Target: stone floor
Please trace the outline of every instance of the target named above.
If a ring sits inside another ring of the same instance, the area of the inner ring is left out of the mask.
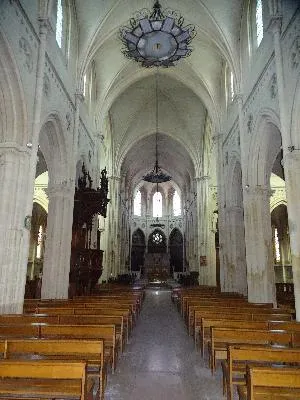
[[[221,381],[222,376],[220,368],[213,378],[207,366],[207,360],[202,360],[201,355],[194,350],[192,338],[188,337],[184,324],[171,299],[171,294],[169,290],[159,289],[146,289],[146,296],[143,308],[133,333],[129,344],[120,359],[115,374],[109,376],[105,399],[111,400],[223,400]]]

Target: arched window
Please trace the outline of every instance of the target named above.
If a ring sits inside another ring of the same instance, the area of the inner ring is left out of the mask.
[[[280,247],[278,235],[278,231],[276,227],[274,230],[274,244],[275,256],[275,260],[278,264],[281,260]]]
[[[263,33],[264,35],[263,28],[263,13],[262,0],[256,0],[255,16],[256,28],[256,36],[257,46],[258,48],[263,38]]]
[[[42,256],[42,252],[43,236],[43,227],[41,226],[40,225],[39,229],[37,241],[36,256],[36,258],[40,259]]]
[[[173,197],[173,215],[176,216],[180,216],[181,214],[181,200],[179,195],[177,191],[175,191]]]
[[[56,21],[56,41],[59,47],[62,48],[63,38],[63,29],[64,17],[62,0],[57,0],[57,4]]]
[[[86,97],[87,87],[87,74],[85,74],[83,78],[83,96]]]
[[[134,201],[134,215],[139,216],[141,216],[141,192],[138,190],[135,196]]]
[[[69,23],[70,19],[69,17],[68,0],[57,0],[55,4],[56,4],[56,20],[55,33],[56,41],[58,46],[62,51],[65,56],[68,56],[68,51],[69,29]]]
[[[162,217],[162,196],[160,192],[156,192],[153,196],[153,217]]]
[[[234,76],[232,71],[230,71],[230,97],[231,101],[233,101],[235,94],[234,80]]]

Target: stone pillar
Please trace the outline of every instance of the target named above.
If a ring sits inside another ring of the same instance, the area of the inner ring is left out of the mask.
[[[226,226],[225,203],[224,196],[225,198],[225,190],[223,182],[224,182],[223,154],[223,139],[224,135],[221,133],[213,136],[213,141],[216,146],[217,173],[218,185],[217,193],[218,205],[218,221],[219,243],[219,251],[220,273],[220,287],[221,291],[226,291],[226,277],[227,263],[225,255],[227,254],[226,238],[227,236]]]
[[[209,220],[208,211],[208,198],[209,200],[208,191],[208,186],[209,176],[196,177],[197,203],[197,238],[198,238],[196,255],[197,253],[197,261],[199,273],[199,283],[203,285],[213,285],[212,278],[209,272],[210,267],[208,257],[209,253],[208,244]]]
[[[244,192],[244,213],[246,252],[247,269],[248,291],[248,301],[255,303],[276,303],[275,296],[275,276],[273,262],[272,239],[270,208],[270,188],[261,186],[249,187]]]
[[[281,45],[281,29],[282,17],[280,14],[280,7],[274,7],[272,10],[272,16],[269,27],[273,34],[277,79],[280,116],[284,167],[286,188],[289,227],[291,251],[291,257],[293,272],[293,276],[295,300],[296,316],[297,321],[300,321],[300,237],[299,204],[300,184],[299,180],[300,172],[300,161],[299,150],[294,150],[292,140],[288,126],[288,114],[286,111],[286,97],[290,95],[286,91],[284,76],[284,72]],[[275,4],[280,5],[280,3],[275,2]]]
[[[49,188],[49,206],[47,232],[45,247],[45,252],[43,272],[42,298],[51,298],[53,299],[68,298],[69,277],[71,248],[72,231],[74,196],[74,189],[73,184],[60,183]]]
[[[107,264],[108,273],[115,277],[120,273],[120,237],[119,222],[120,200],[120,178],[116,176],[110,176],[109,179],[109,194],[110,202],[108,206],[108,222],[107,253],[108,253],[106,258]]]
[[[300,155],[298,151],[286,154],[284,161],[284,167],[286,183],[288,210],[289,232],[290,236],[291,256],[293,275],[294,291],[295,299],[296,317],[297,321],[300,321],[300,218],[299,220],[300,212],[300,205],[299,201],[300,193]]]
[[[27,183],[30,158],[29,150],[16,144],[10,143],[2,143],[0,146],[0,179],[2,196],[0,196],[0,285],[0,313],[22,313],[26,278],[28,250],[30,233],[30,216],[25,221],[26,213],[24,207],[24,197],[27,193]]]
[[[30,165],[27,178],[27,195],[25,207],[27,215],[31,215],[32,211],[33,198],[36,169],[38,147],[39,141],[39,137],[41,126],[41,111],[43,95],[44,73],[46,52],[47,40],[47,36],[50,26],[48,18],[39,18],[39,44],[36,75],[36,83],[34,101],[34,113],[32,123],[31,144],[31,154]],[[29,252],[27,248],[25,252]]]
[[[232,291],[247,295],[247,281],[246,258],[245,249],[244,230],[243,207],[234,206],[225,208],[227,216],[226,220],[228,244],[228,255],[227,274],[225,282],[226,287],[226,291]]]

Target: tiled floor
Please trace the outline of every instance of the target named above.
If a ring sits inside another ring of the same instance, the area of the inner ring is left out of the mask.
[[[129,344],[120,359],[115,374],[109,376],[105,399],[111,400],[223,400],[221,381],[222,375],[220,369],[213,378],[207,366],[207,360],[203,361],[199,353],[194,350],[193,341],[187,334],[184,324],[180,316],[170,298],[170,290],[146,290],[146,296],[142,311],[135,328]]]

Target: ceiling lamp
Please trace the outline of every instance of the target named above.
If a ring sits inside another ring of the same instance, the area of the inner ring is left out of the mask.
[[[142,63],[143,67],[162,66],[167,67],[174,66],[175,62],[190,55],[192,50],[189,46],[190,42],[196,35],[195,27],[191,25],[183,26],[184,22],[184,18],[176,11],[168,10],[161,11],[161,6],[159,1],[155,1],[152,12],[146,9],[137,12],[135,18],[130,19],[130,27],[122,27],[120,30],[121,39],[125,47],[123,51],[126,57]]]
[[[155,164],[153,170],[148,173],[144,176],[143,175],[143,180],[151,183],[155,183],[157,184],[169,181],[172,179],[171,176],[168,175],[162,171],[160,165],[159,167],[158,158],[158,71],[156,72],[155,87],[155,94],[156,104],[155,117],[156,123],[155,144]]]

